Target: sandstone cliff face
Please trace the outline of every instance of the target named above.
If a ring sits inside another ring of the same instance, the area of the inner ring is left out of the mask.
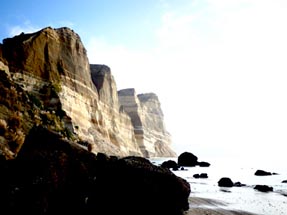
[[[60,28],[58,29],[46,28],[38,32],[30,34],[22,34],[13,38],[5,39],[0,47],[0,64],[1,70],[5,72],[17,86],[19,86],[40,104],[37,105],[40,113],[48,113],[48,117],[52,114],[60,118],[63,127],[80,140],[81,143],[90,142],[92,152],[104,152],[113,155],[143,155],[137,132],[134,132],[135,125],[128,114],[120,109],[117,92],[116,84],[109,68],[103,65],[90,65],[86,53],[86,51],[78,35],[72,30],[68,28]],[[165,149],[159,142],[153,142],[156,143],[154,147],[147,148],[147,151],[153,151],[145,155],[157,155],[155,149]],[[143,122],[146,128],[152,124],[153,119],[152,117]],[[147,107],[142,109],[148,113],[151,109]],[[38,120],[44,123],[44,118]]]
[[[137,142],[140,147],[143,154],[147,157],[163,156],[167,156],[172,157],[177,155],[171,150],[170,146],[171,142],[170,135],[166,130],[164,124],[163,115],[158,97],[153,93],[142,94],[136,95],[135,89],[125,89],[118,92],[119,98],[120,103],[124,111],[131,117],[135,132]]]
[[[93,82],[96,87],[99,96],[98,103],[98,109],[97,114],[92,120],[98,121],[98,129],[102,134],[105,137],[114,145],[118,147],[126,155],[142,155],[141,151],[136,142],[135,136],[133,131],[133,127],[129,116],[123,112],[119,111],[119,106],[116,83],[111,73],[110,68],[104,65],[91,65],[91,75]],[[103,151],[102,147],[97,145],[98,150],[95,151]],[[104,142],[100,145],[106,145],[108,142]],[[100,141],[96,139],[95,141]]]

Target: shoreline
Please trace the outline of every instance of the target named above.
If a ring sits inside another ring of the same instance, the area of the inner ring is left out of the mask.
[[[189,210],[184,213],[186,215],[258,215],[256,214],[239,210],[233,210],[229,208],[227,203],[214,199],[205,198],[197,197],[189,197],[189,202],[190,206]]]
[[[259,215],[268,214],[285,215],[287,208],[287,183],[281,183],[287,179],[286,167],[280,166],[269,167],[248,165],[243,163],[234,165],[226,164],[228,162],[222,162],[224,159],[217,161],[213,161],[211,166],[207,168],[203,168],[198,166],[192,167],[186,167],[183,172],[180,170],[176,171],[170,170],[176,175],[184,179],[190,184],[191,190],[189,201],[189,205],[190,209],[184,214],[189,215]],[[223,177],[227,177],[236,182],[240,182],[247,186],[219,187],[217,182]],[[260,176],[254,175],[256,171],[261,169],[276,173],[268,176]],[[265,192],[254,189],[257,185],[265,185],[273,188],[273,191]],[[154,163],[158,165],[169,159],[154,159]],[[209,176],[206,178],[195,178],[194,175],[203,173]]]

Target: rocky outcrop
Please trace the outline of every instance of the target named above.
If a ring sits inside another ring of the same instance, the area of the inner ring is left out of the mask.
[[[179,155],[178,160],[178,165],[180,166],[184,166],[193,167],[197,165],[198,164],[198,160],[197,156],[196,156],[193,154],[189,152],[183,152],[183,153]]]
[[[171,160],[166,160],[168,161],[165,161],[160,165],[161,167],[170,169],[171,168],[175,170],[178,170],[179,166],[178,165],[175,161]]]
[[[91,64],[90,67],[92,80],[98,92],[100,100],[105,104],[112,107],[114,109],[119,109],[118,97],[117,92],[117,88],[116,83],[113,76],[112,76],[110,68],[108,66],[104,65]]]
[[[145,134],[144,143],[140,144],[138,129],[130,115],[120,107],[116,84],[109,67],[102,65],[90,65],[83,45],[79,36],[72,30],[68,28],[54,29],[49,27],[35,33],[27,34],[21,34],[12,38],[4,39],[0,47],[0,70],[5,72],[14,83],[22,89],[34,104],[33,114],[22,108],[18,108],[21,116],[31,115],[28,120],[23,120],[26,134],[34,124],[47,124],[47,117],[49,123],[55,124],[55,118],[57,122],[52,130],[59,132],[64,130],[69,138],[77,139],[80,144],[87,146],[94,152],[104,152],[111,155],[169,156],[173,153],[169,148],[169,134],[164,130],[161,111],[156,110],[160,103],[153,97],[139,96],[140,105],[146,116],[142,119]],[[38,117],[36,121],[34,116]]]
[[[201,161],[202,162],[198,162],[197,165],[201,167],[209,167],[210,165],[210,163],[209,162]]]
[[[221,178],[218,182],[218,186],[221,187],[233,187],[234,183],[233,182],[230,178],[226,177]]]
[[[54,29],[50,28],[46,28],[38,32],[30,34],[23,34],[3,40],[2,51],[3,58],[7,61],[13,81],[23,88],[23,89],[30,94],[44,106],[44,109],[57,112],[65,112],[67,117],[63,121],[65,126],[71,133],[75,132],[75,126],[85,125],[87,126],[80,128],[86,131],[86,135],[87,139],[92,140],[91,136],[88,131],[87,127],[91,127],[91,104],[96,103],[99,97],[91,80],[88,58],[85,50],[78,35],[71,30],[67,28]]]
[[[120,111],[116,83],[109,67],[105,65],[96,65],[92,64],[90,67],[92,80],[97,90],[98,96],[98,109],[97,114],[92,120],[98,122],[97,128],[102,134],[106,139],[115,145],[126,155],[142,155],[139,147],[136,141],[130,117],[124,112]],[[95,151],[100,151],[105,152],[110,154],[109,151],[99,148]],[[103,145],[107,144],[107,141],[105,141]],[[117,155],[119,153],[113,153]],[[98,140],[94,140],[97,142]]]
[[[163,115],[158,97],[154,93],[142,94],[136,95],[135,89],[131,88],[129,89],[125,89],[118,91],[120,105],[122,110],[128,114],[131,118],[134,129],[135,136],[138,144],[144,156],[148,157],[163,156],[168,157],[172,157],[176,156],[170,147],[171,142],[170,135],[166,130],[164,124]]]
[[[188,199],[190,192],[190,186],[188,182],[178,177],[168,170],[154,165],[146,159],[141,157],[128,157],[122,158],[110,157],[100,153],[96,156],[86,150],[78,144],[63,139],[58,134],[36,126],[30,131],[20,152],[16,159],[10,161],[0,160],[0,169],[1,173],[0,182],[0,203],[1,211],[14,215],[21,213],[34,215],[43,214],[51,215],[60,214],[79,214],[88,215],[92,214],[105,215],[123,214],[154,215],[162,214],[171,215],[181,215],[189,206]]]
[[[208,174],[206,173],[202,173],[198,174],[194,174],[193,177],[197,179],[202,178],[200,179],[204,179],[208,178]]]
[[[210,165],[210,163],[203,161],[199,162],[197,156],[196,156],[193,154],[189,152],[184,152],[178,156],[178,165],[181,166],[195,167],[196,166],[205,167],[209,167]]]
[[[271,176],[272,174],[273,173],[262,170],[256,170],[256,173],[255,171],[254,175],[259,176]]]
[[[254,189],[259,191],[262,192],[272,192],[273,191],[273,187],[265,185],[256,185],[254,188]]]

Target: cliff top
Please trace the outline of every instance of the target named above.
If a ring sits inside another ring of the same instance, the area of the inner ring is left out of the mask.
[[[111,74],[110,66],[109,68],[107,65],[101,64],[90,64],[90,67],[92,75],[94,74],[98,74],[103,75]]]
[[[128,89],[123,89],[118,91],[118,95],[121,96],[137,96],[138,98],[141,102],[145,102],[151,99],[159,101],[158,96],[154,93],[143,93],[136,95],[136,92],[134,88],[126,88]]]
[[[133,88],[126,88],[128,89],[123,89],[118,91],[118,95],[121,96],[135,96],[136,94],[135,89]]]
[[[140,94],[139,93],[138,98],[141,102],[146,102],[150,100],[154,100],[159,101],[158,96],[154,93],[142,93],[144,94]]]
[[[22,32],[22,33],[11,38],[7,38],[3,40],[3,44],[11,42],[15,43],[15,42],[19,41],[23,41],[33,37],[42,34],[42,33],[51,36],[55,36],[55,34],[59,34],[70,37],[75,37],[75,38],[80,40],[80,36],[71,29],[67,27],[55,28],[50,27],[46,27],[34,33],[26,33]]]

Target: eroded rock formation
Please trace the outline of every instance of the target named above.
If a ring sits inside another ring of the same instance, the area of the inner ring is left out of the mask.
[[[22,97],[30,101],[29,110],[19,103],[16,109],[19,119],[22,123],[19,129],[24,137],[34,124],[49,125],[51,129],[76,139],[83,145],[90,145],[89,149],[94,152],[104,152],[111,155],[169,156],[175,154],[169,149],[170,136],[164,129],[161,112],[158,100],[154,94],[138,96],[140,110],[144,112],[140,117],[140,128],[128,111],[127,105],[120,106],[116,84],[109,68],[103,65],[90,65],[87,56],[86,51],[79,36],[72,30],[68,28],[53,29],[49,27],[35,33],[23,34],[4,40],[0,47],[0,72],[4,74],[10,84],[4,91],[9,91],[11,87],[17,92],[21,92]],[[7,106],[4,101],[0,110],[0,116],[6,123],[13,114]]]
[[[170,149],[171,140],[170,135],[166,130],[164,124],[163,115],[158,97],[154,93],[142,94],[136,95],[135,89],[125,89],[118,92],[120,104],[122,109],[131,117],[132,123],[134,127],[135,135],[138,144],[142,152],[146,157],[162,156],[174,157],[175,153]]]

